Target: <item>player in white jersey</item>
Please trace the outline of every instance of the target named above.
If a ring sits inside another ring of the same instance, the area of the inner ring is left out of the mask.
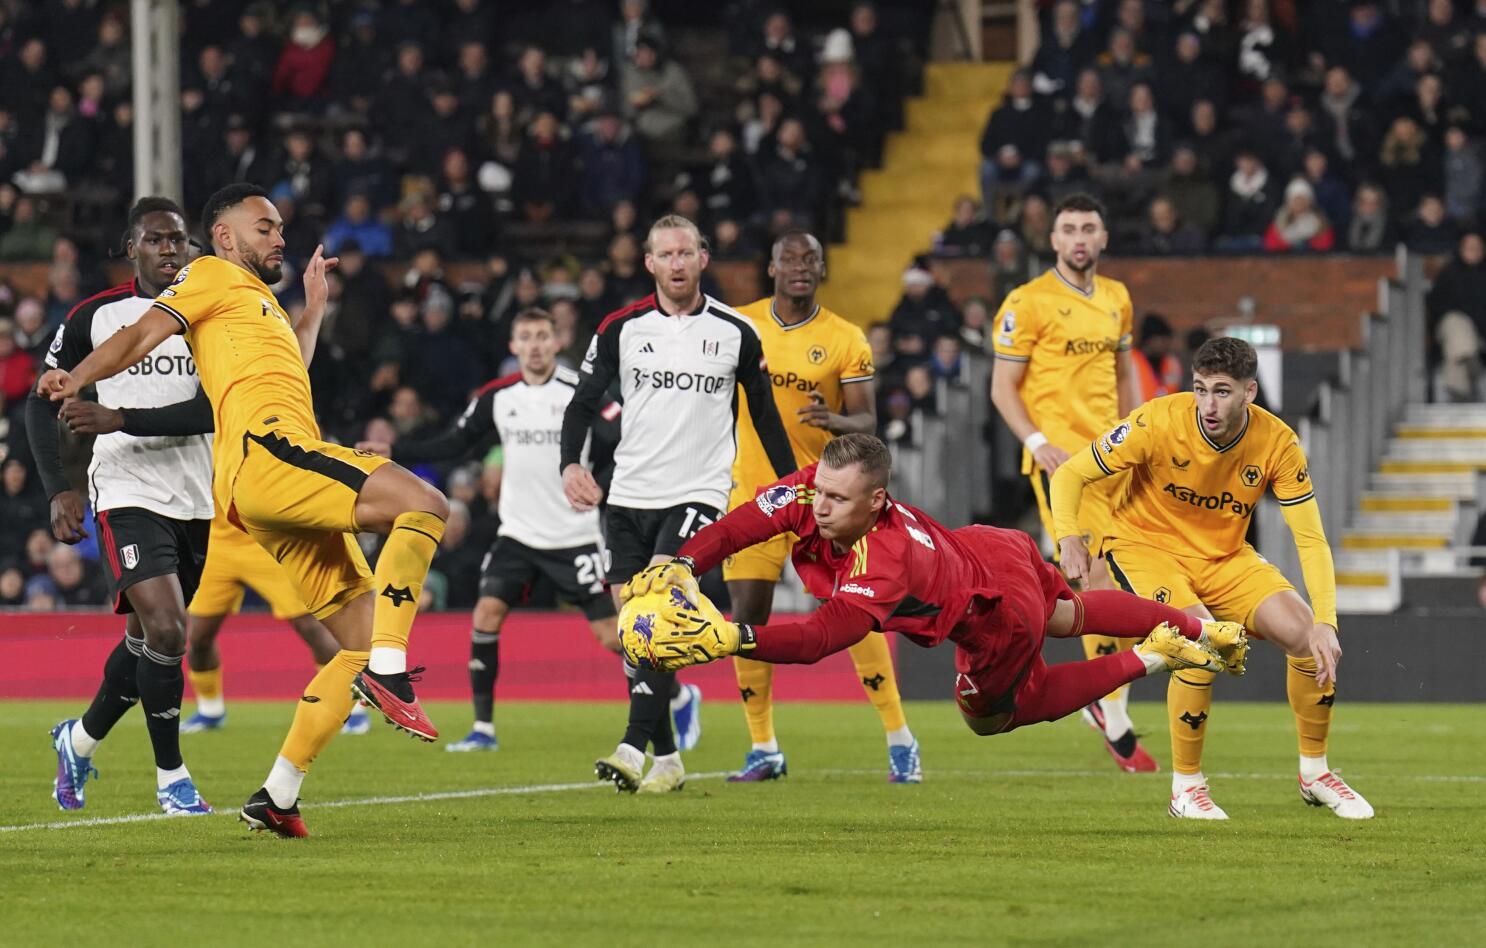
[[[668,561],[694,532],[720,518],[727,504],[736,449],[737,391],[742,387],[758,436],[778,477],[795,470],[793,451],[775,405],[758,330],[743,315],[700,292],[700,277],[709,257],[695,224],[673,214],[653,224],[646,242],[645,267],[656,279],[656,293],[608,316],[600,325],[582,362],[579,385],[563,419],[561,469],[566,497],[576,510],[592,510],[606,499],[580,454],[601,401],[612,380],[618,379],[625,413],[605,519],[605,535],[611,558],[608,577],[617,599],[620,586],[651,564]],[[685,785],[676,738],[667,705],[674,700],[696,704],[695,688],[681,689],[672,673],[632,668],[629,728],[613,754],[596,762],[596,772],[623,791],[667,792]],[[655,763],[641,782],[646,745],[651,746]]]
[[[577,373],[556,363],[558,348],[555,319],[542,309],[521,311],[512,322],[510,349],[518,359],[519,371],[492,381],[480,389],[452,428],[432,439],[418,442],[361,442],[356,448],[387,456],[401,463],[455,460],[493,439],[503,446],[503,489],[500,496],[498,538],[484,558],[478,599],[472,618],[470,673],[474,710],[474,728],[463,740],[445,746],[449,752],[497,750],[493,720],[494,688],[498,677],[500,632],[511,606],[519,604],[526,588],[541,575],[555,586],[561,599],[582,610],[597,641],[612,652],[619,653],[615,606],[604,588],[604,556],[597,510],[575,511],[565,499],[558,471],[562,417],[578,383]]]
[[[128,616],[125,636],[106,660],[100,689],[82,718],[61,721],[51,732],[58,765],[52,795],[63,810],[82,809],[95,749],[134,703],[143,705],[157,770],[157,802],[166,814],[210,814],[182,760],[179,745],[179,718],[184,687],[185,607],[199,581],[213,511],[211,436],[137,437],[118,432],[97,437],[88,471],[89,498],[96,515],[99,547],[111,581],[115,611]],[[81,302],[59,328],[44,360],[49,368],[69,370],[114,333],[138,320],[187,263],[187,233],[183,212],[168,199],[149,197],[137,201],[129,215],[124,249],[134,264],[134,279]],[[98,402],[112,408],[155,408],[191,399],[198,387],[195,363],[183,337],[172,335],[128,371],[97,383]],[[26,409],[28,435],[43,483],[51,500],[52,531],[58,540],[71,544],[84,539],[83,502],[62,471],[56,407],[32,393]]]

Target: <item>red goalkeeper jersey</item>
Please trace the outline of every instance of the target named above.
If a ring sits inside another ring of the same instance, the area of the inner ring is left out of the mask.
[[[819,534],[812,510],[816,465],[810,465],[760,491],[753,504],[742,504],[716,523],[703,529],[684,545],[679,554],[693,559],[698,576],[719,563],[725,556],[788,530],[799,537],[792,560],[808,591],[825,604],[803,624],[771,624],[758,629],[758,646],[749,656],[766,661],[811,662],[853,644],[872,630],[898,632],[923,647],[983,634],[986,623],[974,620],[995,611],[1004,594],[987,541],[999,550],[1003,534],[1026,542],[1024,535],[981,526],[952,532],[921,511],[890,499],[869,534],[843,553]]]

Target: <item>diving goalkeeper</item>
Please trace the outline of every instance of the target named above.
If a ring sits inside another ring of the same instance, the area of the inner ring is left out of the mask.
[[[952,640],[956,646],[956,699],[967,724],[981,736],[1070,715],[1115,688],[1146,675],[1190,667],[1242,674],[1248,640],[1237,622],[1203,622],[1164,605],[1118,591],[1073,592],[1055,568],[1043,561],[1031,537],[1017,531],[977,525],[950,531],[921,512],[892,500],[886,490],[892,460],[885,444],[869,434],[847,434],[829,441],[819,461],[761,490],[754,503],[743,505],[689,539],[673,561],[643,571],[624,589],[621,640],[632,662],[671,670],[736,654],[771,663],[811,663],[850,646],[874,630],[898,632],[924,648]],[[798,575],[823,605],[805,621],[752,627],[728,622],[697,590],[695,578],[731,554],[788,530],[800,538],[792,554]],[[1045,665],[1040,652],[1045,636],[1067,637],[1096,633],[1145,639],[1132,651],[1051,666]]]

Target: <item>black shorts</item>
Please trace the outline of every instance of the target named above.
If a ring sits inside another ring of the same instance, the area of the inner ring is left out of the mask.
[[[206,557],[211,520],[207,519],[176,520],[136,506],[99,511],[96,517],[100,555],[109,577],[115,613],[128,614],[134,611],[125,594],[129,587],[144,580],[166,575],[177,575],[184,603],[189,603],[197,588]]]
[[[551,550],[534,549],[510,537],[500,537],[486,554],[482,563],[479,596],[498,598],[510,605],[520,604],[524,591],[540,577],[546,577],[555,588],[559,599],[579,608],[589,620],[612,617],[616,614],[613,602],[604,585],[604,554],[597,545]]]
[[[605,520],[605,538],[611,557],[608,573],[609,583],[617,585],[627,582],[637,573],[648,567],[653,557],[675,555],[689,538],[701,529],[722,517],[722,512],[711,506],[699,503],[684,503],[668,508],[644,509],[608,506]]]

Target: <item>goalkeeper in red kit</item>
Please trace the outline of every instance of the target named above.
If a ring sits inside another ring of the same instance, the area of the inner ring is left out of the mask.
[[[1119,591],[1073,592],[1056,569],[1044,561],[1031,537],[1019,531],[977,525],[951,530],[886,494],[892,459],[885,444],[871,435],[849,434],[833,439],[819,461],[761,490],[753,504],[744,504],[688,540],[674,560],[639,573],[622,592],[621,637],[627,656],[638,664],[671,670],[736,654],[771,663],[812,663],[852,645],[872,631],[898,632],[924,648],[949,640],[956,644],[956,700],[968,724],[978,735],[994,734],[1072,714],[1117,687],[1146,675],[1193,667],[1241,674],[1248,646],[1244,630],[1237,623],[1202,621],[1172,608]],[[800,538],[792,554],[796,571],[822,606],[804,621],[750,627],[729,622],[698,591],[695,579],[733,553],[788,530]],[[1048,667],[1040,655],[1045,636],[1070,637],[1086,634],[1144,638],[1132,651]]]

